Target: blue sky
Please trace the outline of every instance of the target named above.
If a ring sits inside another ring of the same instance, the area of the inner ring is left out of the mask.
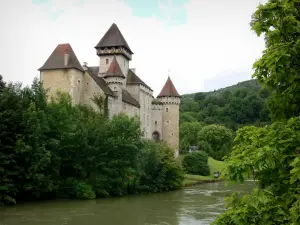
[[[0,72],[6,81],[20,81],[26,84],[30,84],[34,77],[39,75],[38,68],[42,66],[56,46],[61,43],[70,43],[81,63],[85,61],[91,66],[99,66],[99,59],[95,51],[94,47],[105,33],[112,23],[116,23],[134,53],[133,59],[130,63],[130,68],[136,68],[137,74],[153,89],[155,96],[159,92],[168,76],[168,69],[176,87],[181,94],[199,91],[208,91],[234,84],[240,81],[250,79],[253,72],[252,67],[254,61],[260,57],[264,47],[263,37],[258,38],[250,29],[249,23],[257,5],[264,0],[146,0],[23,0],[5,0],[1,3],[0,14],[0,26],[2,30],[0,38]]]

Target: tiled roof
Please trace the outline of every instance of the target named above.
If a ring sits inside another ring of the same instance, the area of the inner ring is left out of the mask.
[[[126,103],[130,104],[137,107],[140,107],[140,105],[127,91],[123,89],[122,92],[122,101]]]
[[[84,71],[77,58],[70,44],[66,43],[68,44],[59,44],[52,53],[47,60],[44,65],[40,68],[39,69],[40,71],[44,70],[61,69],[74,68],[84,72]],[[69,58],[68,63],[69,64],[65,65],[64,55],[65,53],[69,53]]]
[[[114,57],[104,77],[120,77],[125,78],[125,77],[120,67],[118,62],[117,61],[116,57],[114,55]]]
[[[117,47],[125,47],[132,55],[133,53],[130,48],[122,34],[119,29],[115,23],[114,22],[102,38],[95,48],[98,49],[96,48]]]
[[[180,96],[177,91],[175,87],[174,86],[173,82],[171,80],[169,76],[159,95],[157,96],[160,97],[180,97]]]
[[[152,92],[153,90],[147,85],[146,84],[146,83],[141,80],[131,69],[129,69],[127,77],[127,84],[141,84],[145,86],[151,90]]]
[[[114,93],[109,87],[106,83],[104,79],[98,76],[99,68],[100,67],[88,67],[87,73],[88,71],[88,73],[98,85],[104,92],[106,95],[115,96]]]

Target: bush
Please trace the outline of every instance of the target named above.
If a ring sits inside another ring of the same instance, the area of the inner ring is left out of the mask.
[[[187,173],[197,175],[201,175],[206,176],[210,174],[210,170],[208,164],[208,154],[202,151],[195,151],[185,156],[183,160],[183,165],[187,172]]]
[[[139,168],[140,166],[140,190],[143,191],[158,192],[162,191],[179,189],[182,185],[182,183],[184,176],[183,168],[182,168],[180,160],[175,159],[174,154],[174,150],[170,148],[164,143],[156,144],[151,141],[145,141],[144,146],[141,152],[139,159],[140,163]]]
[[[82,181],[77,181],[73,184],[75,184],[76,198],[81,199],[94,199],[96,196],[93,190],[92,186],[89,185]]]

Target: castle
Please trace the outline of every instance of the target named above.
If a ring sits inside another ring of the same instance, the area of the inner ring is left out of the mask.
[[[132,58],[133,53],[116,24],[112,24],[95,48],[100,60],[99,65],[90,67],[86,63],[80,64],[70,44],[59,44],[52,53],[41,68],[39,68],[41,81],[43,82],[44,88],[49,90],[49,96],[53,96],[56,92],[59,89],[70,94],[73,104],[87,104],[98,110],[97,106],[92,99],[94,95],[101,95],[107,98],[108,117],[111,118],[115,115],[124,112],[131,116],[139,116],[144,137],[155,141],[164,140],[175,150],[177,156],[179,147],[179,113],[180,97],[169,76],[156,100],[153,96],[153,90],[137,76],[135,69],[129,69],[129,63]]]

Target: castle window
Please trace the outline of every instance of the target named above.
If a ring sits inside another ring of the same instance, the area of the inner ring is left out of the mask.
[[[174,135],[173,131],[172,133],[172,137]]]
[[[168,108],[166,108],[165,111],[168,112]]]
[[[124,103],[124,110],[126,110],[126,103]]]
[[[170,121],[168,120],[166,120],[165,123],[168,127],[170,125]]]
[[[155,121],[155,125],[157,125],[157,121]]]
[[[109,59],[106,59],[106,64],[109,64]]]

